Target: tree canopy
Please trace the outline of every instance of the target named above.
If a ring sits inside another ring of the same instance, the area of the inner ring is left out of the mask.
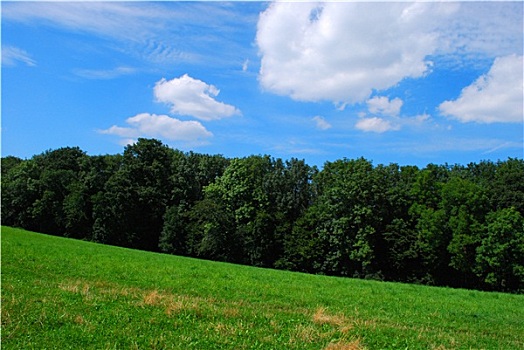
[[[2,224],[52,234],[133,248],[258,266],[332,275],[513,292],[524,292],[524,163],[521,158],[495,162],[487,161],[465,165],[428,165],[421,169],[415,166],[375,165],[363,158],[326,162],[321,170],[298,159],[283,160],[259,155],[229,159],[219,155],[208,155],[174,150],[154,139],[139,139],[137,143],[127,146],[121,155],[90,156],[75,146],[48,151],[25,160],[14,157],[2,157]]]

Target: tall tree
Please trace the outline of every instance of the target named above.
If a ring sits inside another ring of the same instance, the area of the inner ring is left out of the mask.
[[[412,246],[416,249],[422,267],[421,274],[416,278],[421,282],[432,284],[440,284],[447,280],[450,271],[449,264],[450,260],[447,248],[451,238],[449,233],[446,229],[446,218],[445,211],[441,208],[442,192],[442,188],[447,179],[449,174],[447,166],[438,166],[430,163],[427,167],[419,171],[411,189],[411,194],[413,197],[413,203],[409,210],[410,219],[414,226],[417,245]]]
[[[484,188],[459,175],[452,175],[450,179],[442,186],[442,196],[441,207],[445,213],[447,222],[445,229],[448,231],[451,238],[449,243],[447,249],[450,254],[450,265],[457,273],[457,277],[460,281],[454,281],[456,285],[467,286],[474,286],[476,278],[473,270],[475,263],[476,249],[480,242],[484,225],[485,217],[490,208],[488,206],[489,200]]]
[[[275,255],[278,244],[275,238],[272,222],[274,218],[270,209],[269,191],[266,185],[266,179],[272,170],[272,162],[269,156],[251,156],[246,158],[232,160],[223,175],[205,189],[206,199],[222,204],[227,212],[234,218],[235,236],[241,238],[244,251],[245,263],[261,266],[268,266],[277,259]]]
[[[271,203],[275,203],[276,229],[282,251],[280,259],[274,263],[277,268],[292,269],[298,269],[304,271],[312,271],[309,262],[299,262],[304,255],[309,255],[306,247],[311,245],[306,242],[311,233],[309,229],[304,229],[306,218],[299,222],[304,216],[310,206],[314,201],[315,195],[312,179],[318,172],[317,168],[308,166],[304,161],[293,158],[284,164],[278,160],[276,161],[271,179],[273,189]]]
[[[190,231],[192,225],[190,212],[196,204],[204,199],[204,188],[221,176],[225,170],[228,164],[228,160],[222,156],[218,155],[213,156],[198,154],[191,152],[184,154],[182,152],[176,151],[173,155],[171,180],[172,184],[171,195],[169,202],[169,207],[164,218],[164,223],[160,239],[159,248],[163,251],[168,253],[198,255],[199,248],[195,248],[188,242]],[[203,208],[195,208],[199,213]],[[190,240],[194,243],[194,238]]]
[[[477,261],[476,271],[483,281],[496,290],[507,291],[524,291],[524,220],[521,214],[514,208],[507,208],[490,213],[487,217],[487,234],[482,240],[480,245],[477,249],[476,261]]]
[[[160,141],[152,139],[139,139],[138,142],[125,148],[121,166],[111,177],[106,184],[104,194],[98,197],[95,218],[94,236],[96,240],[106,243],[153,251],[158,250],[159,239],[163,224],[163,218],[167,208],[170,195],[170,189],[171,165],[173,150],[164,145]]]
[[[373,173],[373,167],[370,161],[361,158],[356,160],[342,160],[326,163],[323,169],[314,180],[318,193],[317,201],[313,206],[314,216],[318,221],[315,225],[315,230],[324,249],[324,259],[321,269],[323,273],[351,276],[371,276],[380,272],[375,269],[376,229],[376,224],[382,220],[377,214],[377,204],[374,199],[377,189]]]
[[[111,177],[120,167],[122,160],[122,155],[119,154],[115,155],[107,155],[86,157],[82,162],[78,181],[74,183],[69,194],[63,202],[66,231],[65,235],[69,237],[87,239],[93,239],[93,227],[95,219],[95,207],[100,202],[99,198],[103,196],[105,185]],[[105,211],[105,207],[98,207],[97,211]]]

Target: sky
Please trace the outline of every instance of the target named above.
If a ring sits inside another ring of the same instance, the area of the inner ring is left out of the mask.
[[[402,165],[456,164],[523,157],[523,2],[419,2],[415,3],[339,2],[35,2],[1,2],[1,119],[2,155],[29,158],[50,149],[78,146],[90,155],[123,153],[124,147],[141,138],[155,138],[175,149],[233,157],[264,155],[285,159],[297,158],[320,167],[327,161],[364,157],[377,165],[395,163]]]

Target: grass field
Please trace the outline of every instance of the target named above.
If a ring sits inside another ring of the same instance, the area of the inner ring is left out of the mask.
[[[2,254],[2,321],[2,349],[418,349],[524,349],[524,296],[378,282],[310,275],[226,264],[138,251],[49,236],[3,227],[1,236]]]

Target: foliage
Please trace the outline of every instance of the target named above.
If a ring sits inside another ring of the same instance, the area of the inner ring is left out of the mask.
[[[500,289],[508,291],[520,290],[524,291],[524,220],[521,214],[513,208],[509,208],[490,213],[487,218],[487,232],[477,249],[477,272],[484,280],[487,283],[495,289]]]
[[[284,161],[267,155],[228,159],[220,155],[207,155],[173,150],[155,139],[139,139],[137,143],[127,146],[121,155],[88,156],[78,148],[63,148],[48,151],[26,160],[10,157],[2,158],[2,220],[5,225],[20,227],[46,233],[132,248],[266,267],[331,275],[513,292],[521,292],[524,284],[522,245],[524,208],[524,161],[520,159],[454,166],[429,164],[423,169],[414,166],[374,165],[364,158],[327,161],[321,170],[297,159]]]

